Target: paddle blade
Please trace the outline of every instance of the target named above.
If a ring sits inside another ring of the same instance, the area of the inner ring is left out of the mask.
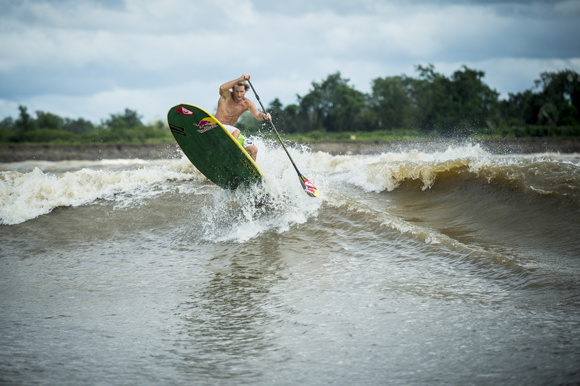
[[[318,197],[319,193],[315,186],[307,179],[302,175],[299,174],[300,181],[302,186],[304,190],[309,196],[314,197]]]

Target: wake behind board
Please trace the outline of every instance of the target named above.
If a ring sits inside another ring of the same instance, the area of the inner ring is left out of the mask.
[[[263,181],[263,176],[255,163],[241,145],[213,115],[196,106],[187,104],[180,104],[171,108],[168,113],[168,123],[173,136],[184,153],[196,168],[210,180],[220,187],[227,189],[235,189],[241,185]]]

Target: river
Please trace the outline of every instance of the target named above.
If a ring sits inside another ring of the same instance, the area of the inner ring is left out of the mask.
[[[319,198],[311,198],[301,190],[297,176],[279,143],[258,140],[258,165],[267,179],[263,185],[232,191],[222,190],[205,179],[185,158],[48,161],[32,160],[0,164],[0,383],[19,385],[132,385],[355,385],[515,385],[578,384],[580,377],[580,159],[579,153],[492,154],[478,145],[457,144],[438,151],[419,148],[370,154],[335,155],[298,146],[289,149],[300,170],[320,190]]]

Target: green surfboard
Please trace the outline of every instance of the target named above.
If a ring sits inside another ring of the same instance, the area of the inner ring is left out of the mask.
[[[184,153],[196,168],[210,180],[224,189],[236,189],[241,185],[255,183],[263,181],[263,176],[255,163],[241,145],[213,115],[196,106],[187,104],[180,104],[171,108],[168,113],[168,123],[173,136]]]

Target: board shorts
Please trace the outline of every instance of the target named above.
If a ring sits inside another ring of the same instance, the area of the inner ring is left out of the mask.
[[[248,146],[253,145],[253,142],[249,140],[245,139],[245,137],[240,133],[239,137],[237,139],[238,143],[245,149]],[[239,130],[235,127],[230,125],[221,124],[231,133],[232,135],[235,130]]]

